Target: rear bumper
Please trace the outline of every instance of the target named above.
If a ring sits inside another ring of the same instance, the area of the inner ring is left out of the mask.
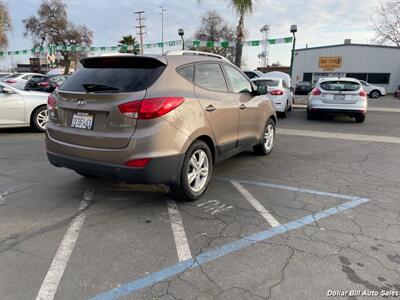
[[[360,109],[335,109],[329,108],[331,109],[325,108],[310,108],[312,109],[308,109],[312,112],[319,113],[334,114],[353,115],[359,115],[363,114],[364,115],[366,114],[366,110]]]
[[[129,183],[158,184],[180,184],[180,179],[181,169],[184,157],[184,154],[156,158],[152,158],[146,167],[142,168],[134,168],[121,165],[111,164],[83,158],[80,158],[63,155],[47,151],[47,156],[50,163],[57,167],[63,167],[87,174],[122,181]]]

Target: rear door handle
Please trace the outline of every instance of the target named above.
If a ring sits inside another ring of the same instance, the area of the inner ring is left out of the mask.
[[[210,106],[207,106],[205,110],[209,112],[212,112],[216,110],[216,108],[212,105],[208,105]]]
[[[246,105],[242,104],[238,107],[241,109],[242,109],[242,110],[247,108]]]

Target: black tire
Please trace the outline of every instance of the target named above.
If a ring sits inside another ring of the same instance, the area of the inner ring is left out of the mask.
[[[31,116],[31,127],[36,130],[44,133],[45,129],[40,123],[39,117],[43,116],[44,111],[47,117],[47,106],[43,105],[38,107],[33,111],[33,112]]]
[[[370,92],[369,96],[370,98],[374,98],[375,99],[380,97],[381,95],[380,91],[378,90],[374,90]]]
[[[201,197],[207,189],[212,175],[213,163],[211,151],[206,143],[200,140],[196,140],[189,148],[186,152],[181,171],[180,177],[181,181],[180,185],[171,185],[170,187],[172,194],[174,198],[180,201],[192,201],[197,199]],[[198,191],[194,191],[189,183],[188,174],[191,167],[190,161],[194,153],[200,150],[203,150],[207,156],[208,162],[208,174],[206,178],[204,186]]]
[[[286,103],[284,112],[280,112],[280,117],[282,118],[286,118],[288,115],[288,100]]]
[[[315,113],[314,113],[308,109],[307,110],[307,119],[310,120],[315,120],[316,118]]]
[[[263,142],[253,147],[254,152],[258,155],[262,155],[265,156],[271,153],[274,147],[275,139],[276,128],[275,123],[272,119],[269,119],[264,128],[263,136],[264,135],[265,137],[265,134],[267,130],[269,125],[272,125],[273,131],[273,137],[271,149],[266,147],[266,142],[265,138],[263,138]]]
[[[360,115],[356,115],[355,118],[356,122],[359,123],[363,123],[365,119],[365,114],[358,114]]]

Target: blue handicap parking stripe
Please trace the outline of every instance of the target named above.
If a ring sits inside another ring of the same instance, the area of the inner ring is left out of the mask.
[[[131,282],[126,283],[119,287],[103,293],[90,299],[91,300],[108,300],[117,299],[123,296],[134,293],[143,288],[151,286],[166,279],[170,278],[189,269],[196,268],[206,263],[231,253],[242,249],[275,236],[301,227],[352,208],[369,201],[369,199],[342,195],[337,195],[343,197],[338,197],[334,194],[324,195],[345,199],[351,198],[352,200],[342,204],[325,210],[290,222],[270,229],[253,234],[241,239],[198,255],[195,258],[183,261],[154,273],[142,277]],[[304,192],[313,192],[315,195],[315,191],[301,189]],[[245,183],[245,181],[240,181]]]

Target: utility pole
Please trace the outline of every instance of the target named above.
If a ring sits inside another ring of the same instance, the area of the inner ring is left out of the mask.
[[[134,26],[139,30],[140,42],[140,43],[141,49],[140,47],[141,53],[142,55],[143,53],[143,35],[146,33],[142,30],[147,26],[144,25],[145,17],[143,16],[144,12],[145,11],[137,11],[134,13],[138,15],[137,20],[139,25],[138,26]]]
[[[159,14],[161,15],[162,25],[161,23],[162,35],[161,39],[162,41],[162,55],[164,52],[164,20],[163,15],[164,17],[164,12],[168,11],[165,8],[164,10],[164,6],[160,6],[158,7],[162,10],[161,11]]]

